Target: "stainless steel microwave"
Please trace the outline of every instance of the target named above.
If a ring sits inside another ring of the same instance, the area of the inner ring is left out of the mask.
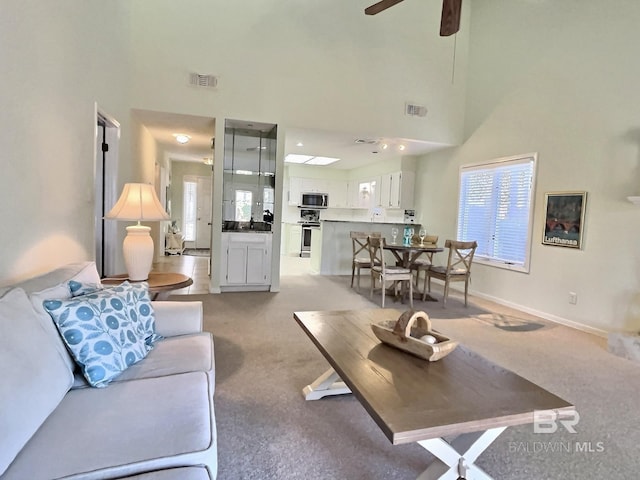
[[[306,208],[315,209],[328,208],[328,194],[322,193],[308,192],[310,193],[301,193],[299,208]]]

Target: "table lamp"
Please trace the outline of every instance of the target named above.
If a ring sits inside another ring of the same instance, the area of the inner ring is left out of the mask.
[[[129,280],[134,281],[142,281],[147,280],[152,267],[154,248],[153,240],[149,233],[152,228],[140,224],[141,221],[152,221],[169,220],[169,216],[162,206],[156,194],[153,186],[149,184],[133,183],[126,183],[120,197],[112,209],[106,214],[104,218],[126,221],[137,221],[137,225],[126,226],[127,234],[123,243],[123,254]]]

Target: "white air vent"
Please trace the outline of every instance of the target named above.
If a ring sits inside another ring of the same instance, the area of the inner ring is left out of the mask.
[[[358,144],[365,144],[370,145],[378,143],[378,140],[372,139],[362,139],[358,138],[360,139],[355,139],[355,143]]]
[[[190,79],[189,83],[193,86],[200,87],[215,88],[217,85],[217,77],[211,75],[207,75],[195,73],[190,73]]]
[[[405,114],[409,116],[425,117],[427,114],[427,107],[425,106],[415,104],[407,103],[405,105]]]

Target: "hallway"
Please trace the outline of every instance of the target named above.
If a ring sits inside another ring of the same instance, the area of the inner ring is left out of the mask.
[[[175,272],[187,275],[193,279],[193,285],[171,292],[172,295],[201,294],[205,294],[209,293],[209,277],[208,272],[209,256],[175,255],[163,256],[158,262],[153,263],[153,271],[158,272]]]

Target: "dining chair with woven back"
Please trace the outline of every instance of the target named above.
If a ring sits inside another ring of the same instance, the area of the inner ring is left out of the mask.
[[[408,286],[410,307],[413,308],[413,289],[412,274],[410,269],[395,265],[387,265],[384,255],[384,251],[385,239],[378,237],[369,237],[368,246],[370,255],[371,269],[371,284],[370,297],[372,299],[377,279],[381,281],[382,299],[381,305],[383,309],[385,305],[386,282],[394,282],[394,291],[397,298],[400,282],[407,282]]]
[[[473,259],[477,246],[477,241],[464,241],[446,240],[445,244],[445,248],[449,249],[447,264],[446,266],[431,266],[426,272],[427,288],[429,293],[431,290],[431,278],[435,278],[444,282],[443,306],[445,304],[448,297],[450,282],[465,282],[464,295],[465,308],[467,305],[468,289],[471,273],[471,267]]]
[[[415,286],[418,287],[421,273],[430,269],[433,264],[433,256],[435,252],[423,252],[418,258],[413,261],[410,268],[415,274]],[[423,243],[426,245],[436,245],[439,239],[439,235],[428,235],[424,237]],[[425,301],[427,284],[427,276],[425,272],[422,294],[423,293],[422,301]],[[416,243],[420,243],[419,237],[417,237],[412,240]]]
[[[360,291],[360,272],[362,268],[367,269],[371,268],[371,262],[368,247],[368,240],[369,236],[378,237],[382,236],[380,232],[365,233],[367,232],[350,231],[350,235],[352,242],[352,264],[351,287],[353,288],[355,274],[357,274],[357,290]]]

